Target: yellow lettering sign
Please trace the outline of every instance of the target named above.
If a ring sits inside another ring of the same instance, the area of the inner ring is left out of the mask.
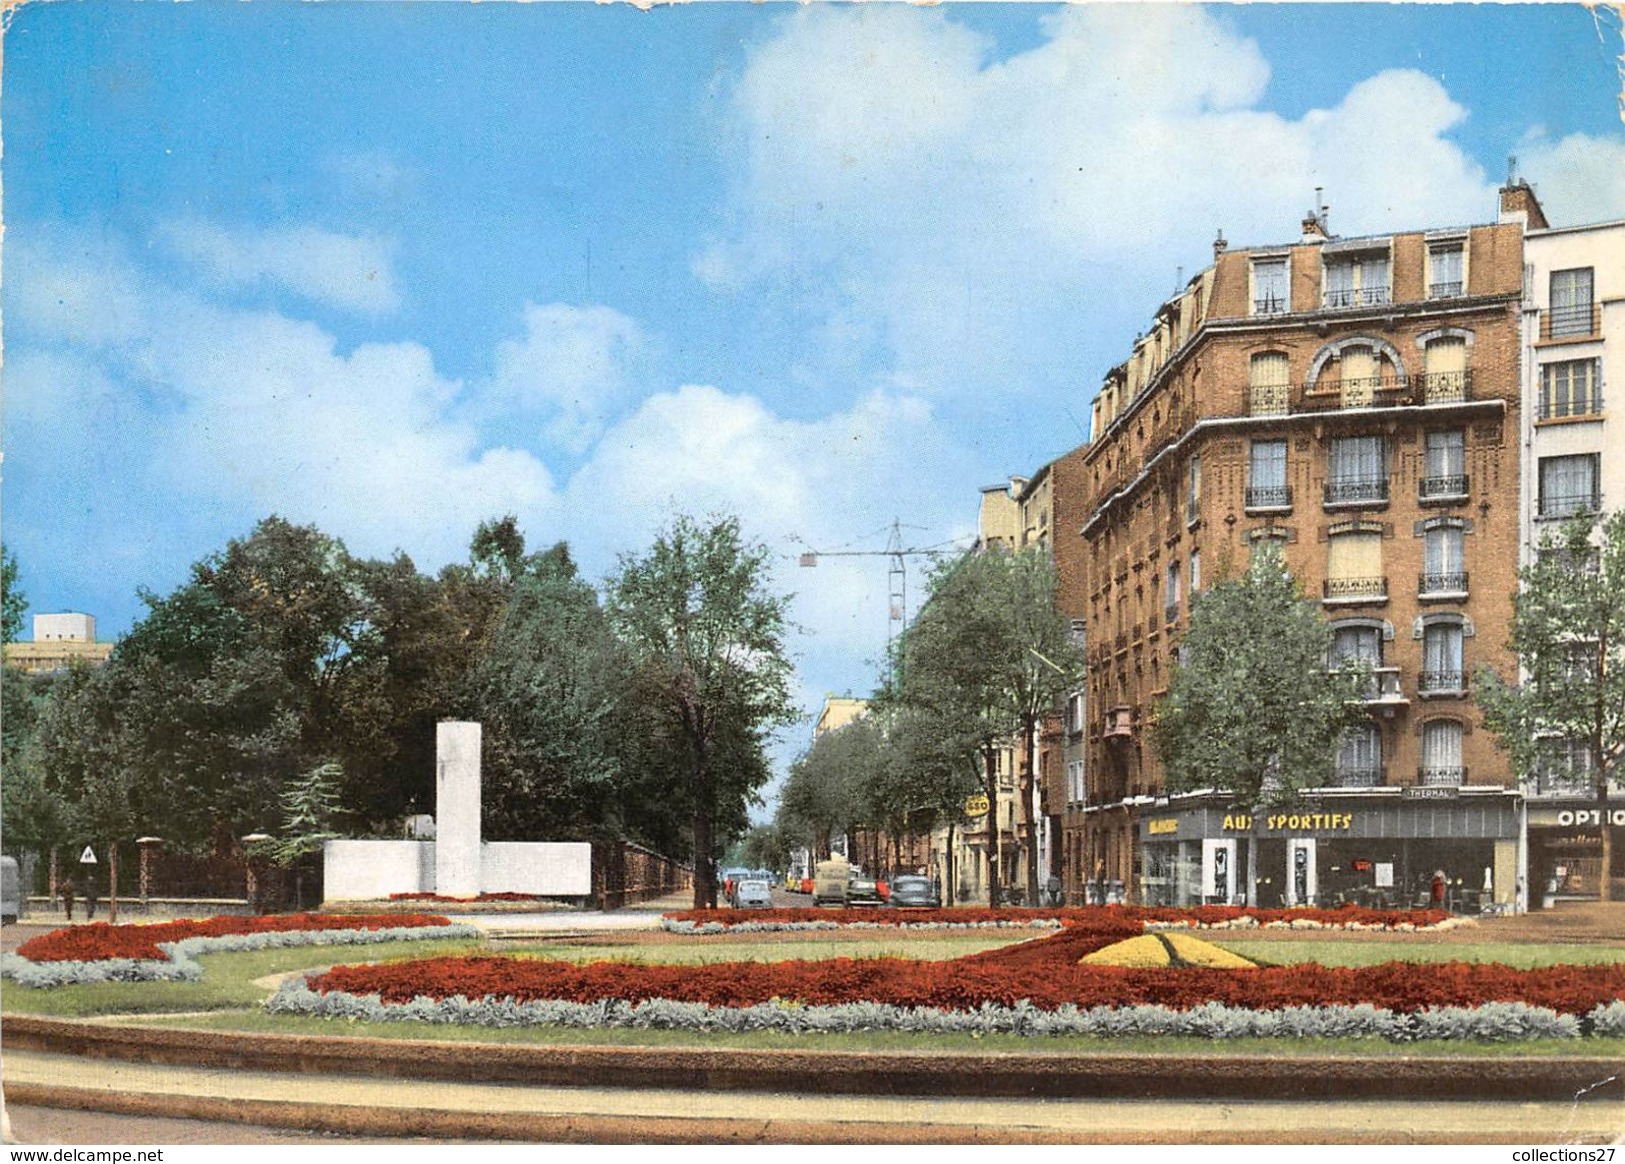
[[[1238,814],[1228,814],[1223,818],[1222,829],[1226,831],[1249,831],[1253,826],[1253,819],[1250,815]]]
[[[1178,832],[1178,818],[1168,818],[1151,820],[1148,825],[1148,833],[1155,835],[1174,833]]]
[[[965,802],[964,809],[966,817],[979,817],[987,814],[990,806],[988,797],[984,795],[972,795]]]

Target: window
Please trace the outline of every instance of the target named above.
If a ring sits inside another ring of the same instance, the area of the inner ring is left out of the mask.
[[[1197,454],[1189,459],[1188,469],[1186,514],[1187,522],[1195,522],[1200,516],[1201,476],[1200,458]]]
[[[1424,440],[1424,460],[1423,475],[1419,484],[1420,498],[1427,499],[1466,497],[1468,493],[1468,479],[1466,473],[1464,432],[1460,430],[1441,430],[1426,433]]]
[[[1324,270],[1324,306],[1332,309],[1389,303],[1390,297],[1389,262],[1386,254],[1352,258],[1328,258]]]
[[[1245,497],[1245,507],[1250,510],[1291,508],[1290,489],[1287,482],[1287,442],[1283,440],[1252,441],[1250,448],[1249,479]]]
[[[1067,768],[1068,798],[1069,802],[1077,803],[1085,800],[1084,773],[1084,768],[1082,760],[1073,760],[1068,763]]]
[[[1434,622],[1424,627],[1423,668],[1419,678],[1418,689],[1420,693],[1455,695],[1465,692],[1465,675],[1463,661],[1463,629],[1460,622]]]
[[[1547,363],[1542,369],[1542,386],[1538,415],[1540,419],[1595,415],[1601,411],[1599,361],[1595,359]]]
[[[1339,749],[1336,763],[1337,783],[1344,787],[1374,787],[1382,783],[1380,734],[1374,722],[1355,726],[1346,733]]]
[[[1339,360],[1341,373],[1340,390],[1342,407],[1366,407],[1373,404],[1376,390],[1379,385],[1378,364],[1375,351],[1368,347],[1353,347],[1342,350]]]
[[[1429,342],[1424,350],[1424,370],[1422,402],[1428,404],[1459,402],[1467,399],[1468,384],[1466,342],[1463,337],[1442,337]]]
[[[1454,786],[1464,783],[1466,773],[1461,760],[1462,726],[1457,720],[1434,720],[1423,724],[1422,765],[1419,775],[1421,785]]]
[[[1426,529],[1424,536],[1424,570],[1419,582],[1419,592],[1424,596],[1466,595],[1468,576],[1464,566],[1463,531],[1459,526],[1450,525]]]
[[[1539,485],[1538,516],[1542,518],[1564,518],[1583,513],[1597,512],[1600,502],[1598,487],[1598,454],[1579,454],[1541,458],[1539,462]]]
[[[1385,502],[1388,496],[1388,488],[1384,438],[1380,436],[1334,438],[1331,443],[1324,502],[1331,505]]]
[[[1085,695],[1082,691],[1073,693],[1068,697],[1067,712],[1067,729],[1069,733],[1076,734],[1085,730]]]
[[[1190,556],[1189,567],[1189,583],[1190,599],[1193,604],[1201,587],[1201,559],[1199,550],[1193,550]]]
[[[1428,249],[1428,293],[1430,298],[1447,298],[1461,296],[1465,291],[1464,274],[1464,251],[1461,243],[1436,245]]]
[[[1546,334],[1546,338],[1593,335],[1593,272],[1591,267],[1551,272],[1550,281],[1550,298]]]
[[[1382,635],[1379,629],[1373,626],[1355,625],[1346,625],[1334,627],[1330,662],[1331,668],[1336,669],[1346,662],[1356,660],[1367,662],[1374,668],[1382,665]]]
[[[1285,353],[1268,352],[1252,355],[1249,372],[1249,407],[1251,415],[1285,415],[1289,410],[1290,391],[1288,358]]]
[[[1165,605],[1165,615],[1166,621],[1172,623],[1177,619],[1179,608],[1181,572],[1179,562],[1176,560],[1169,563],[1166,574]]]
[[[1288,262],[1286,258],[1256,259],[1252,262],[1253,315],[1267,315],[1285,313],[1290,309],[1288,281]]]
[[[1543,743],[1536,771],[1536,788],[1538,792],[1574,795],[1595,793],[1595,781],[1591,750],[1586,740],[1575,738],[1553,738]]]
[[[1382,572],[1381,532],[1372,531],[1348,531],[1333,535],[1329,540],[1327,568],[1324,597],[1328,601],[1351,601],[1358,602],[1380,600],[1386,598],[1386,582]]]

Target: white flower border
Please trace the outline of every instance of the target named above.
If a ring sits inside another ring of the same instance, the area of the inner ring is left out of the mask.
[[[520,1003],[511,997],[431,999],[422,995],[406,1003],[383,1003],[378,995],[312,991],[302,974],[286,981],[264,1005],[273,1014],[375,1022],[407,1022],[504,1028],[545,1026],[677,1030],[712,1033],[763,1031],[803,1034],[885,1031],[1063,1037],[1185,1036],[1214,1039],[1354,1037],[1399,1042],[1442,1039],[1488,1041],[1625,1036],[1625,1000],[1598,1006],[1582,1018],[1520,1003],[1494,1002],[1475,1007],[1433,1007],[1402,1014],[1368,1004],[1292,1007],[1262,1011],[1210,1002],[1183,1012],[1158,1005],[1081,1008],[1068,1004],[1048,1011],[1023,1000],[1010,1007],[989,1003],[967,1011],[858,1002],[836,1005],[806,1005],[777,1000],[737,1008],[656,998],[635,1003],[613,998],[585,1004],[551,999]]]
[[[40,988],[108,981],[198,981],[204,972],[196,958],[203,954],[304,946],[361,945],[438,938],[479,937],[483,932],[469,924],[451,924],[442,926],[390,927],[378,929],[349,928],[277,931],[213,936],[198,936],[158,944],[158,948],[169,956],[165,959],[139,959],[119,958],[89,961],[70,960],[37,963],[11,952],[0,955],[0,979],[10,979],[22,986]]]
[[[1065,923],[1059,918],[965,922],[933,921],[887,923],[864,921],[841,922],[828,920],[794,921],[697,922],[668,916],[660,918],[661,928],[668,932],[689,936],[735,933],[763,933],[801,931],[884,930],[1061,929]],[[1420,932],[1435,933],[1478,924],[1472,918],[1450,917],[1430,925],[1401,922],[1394,923],[1326,922],[1308,918],[1285,919],[1263,922],[1249,914],[1232,919],[1209,924],[1185,919],[1141,922],[1145,931],[1172,930],[1286,930],[1309,931]]]

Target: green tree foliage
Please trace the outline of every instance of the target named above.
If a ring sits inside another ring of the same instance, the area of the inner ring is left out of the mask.
[[[1266,543],[1254,550],[1246,575],[1218,580],[1199,600],[1171,676],[1169,692],[1156,708],[1151,736],[1171,792],[1218,789],[1230,792],[1239,806],[1290,802],[1301,789],[1329,785],[1343,733],[1367,717],[1360,702],[1370,682],[1369,669],[1354,663],[1334,670],[1327,668],[1332,632],[1320,617],[1316,604],[1305,600],[1276,548]]]
[[[632,662],[635,697],[645,702],[664,727],[661,738],[676,751],[685,779],[686,806],[692,820],[696,907],[715,906],[715,863],[723,836],[717,829],[724,819],[742,829],[747,805],[769,773],[762,752],[768,732],[797,718],[791,695],[792,667],[785,648],[787,598],[768,591],[769,556],[765,547],[744,542],[737,518],[720,518],[703,525],[686,516],[677,518],[642,557],[623,556],[618,573],[608,583],[607,613]]]
[[[1549,532],[1543,537],[1534,561],[1520,571],[1509,645],[1524,672],[1521,683],[1509,681],[1488,667],[1476,676],[1476,694],[1487,724],[1510,755],[1515,772],[1525,781],[1576,776],[1589,783],[1605,821],[1609,788],[1617,779],[1621,754],[1625,752],[1625,510],[1617,511],[1600,523],[1588,516],[1569,521],[1556,536]],[[1602,900],[1611,900],[1612,829],[1602,827]]]
[[[765,869],[776,872],[788,869],[792,842],[776,824],[752,826],[737,847],[740,863],[753,869]]]
[[[883,734],[867,715],[817,737],[809,749],[793,761],[779,798],[779,818],[785,830],[821,858],[829,855],[833,838],[870,823],[869,810],[873,787],[880,778],[883,765]]]
[[[9,549],[0,544],[0,631],[3,635],[3,643],[15,642],[21,634],[24,616],[28,607],[26,595],[17,587],[19,568],[15,557]]]

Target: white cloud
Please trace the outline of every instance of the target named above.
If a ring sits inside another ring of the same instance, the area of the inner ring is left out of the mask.
[[[392,273],[393,243],[381,237],[344,235],[305,225],[289,225],[262,229],[244,228],[231,230],[200,219],[165,223],[156,231],[158,240],[180,259],[196,267],[207,279],[224,288],[243,289],[271,286],[290,291],[309,301],[375,316],[395,309],[400,301]]]
[[[563,304],[527,305],[524,312],[524,335],[498,344],[493,380],[478,391],[478,408],[492,412],[508,411],[543,419],[549,439],[575,453],[586,449],[639,385],[636,376],[643,363],[645,340],[637,324],[631,318],[605,306],[577,307]]]
[[[1625,216],[1625,141],[1594,138],[1580,133],[1554,140],[1535,133],[1519,149],[1520,170],[1534,184],[1548,220],[1556,226],[1615,220]]]

